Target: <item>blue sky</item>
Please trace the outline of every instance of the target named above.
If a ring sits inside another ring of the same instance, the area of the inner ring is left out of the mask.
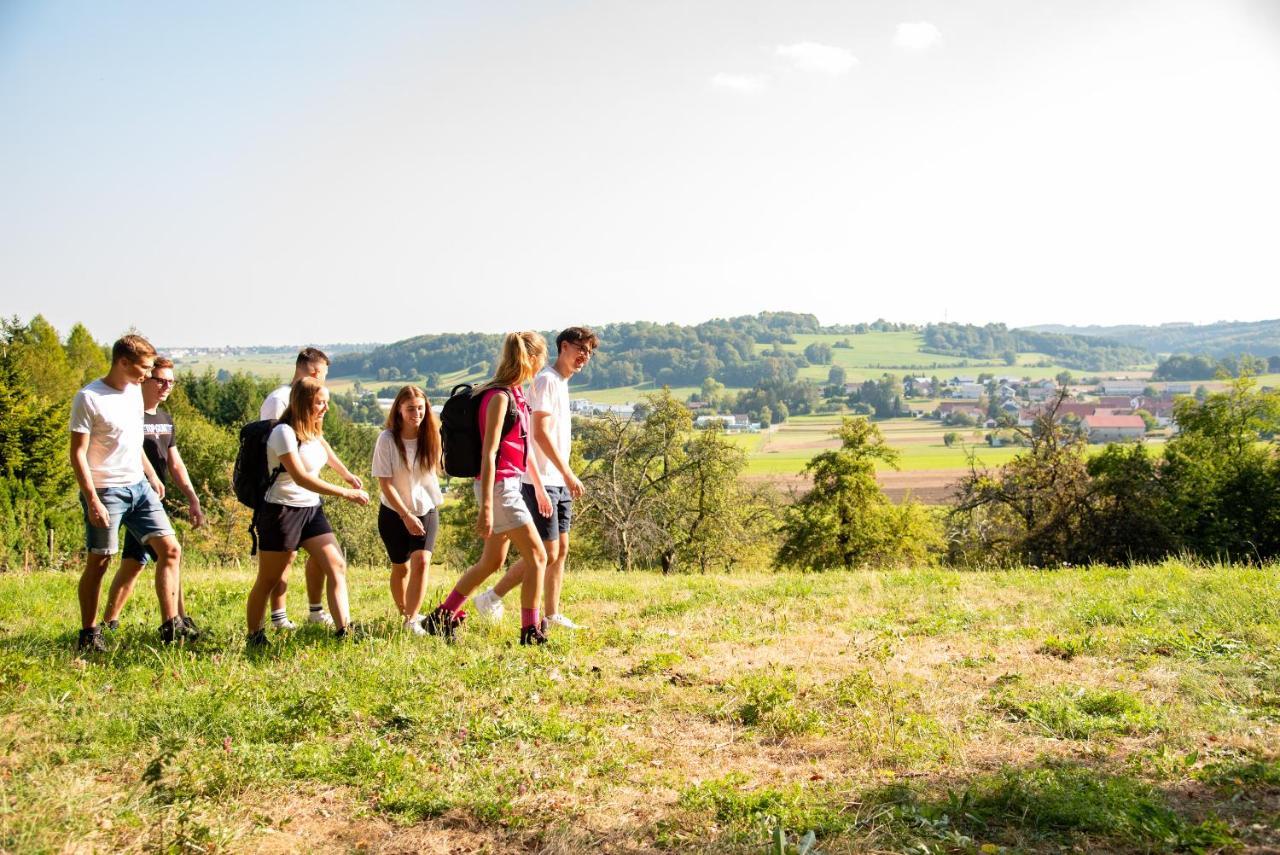
[[[308,3],[9,3],[0,6],[0,310],[25,317],[41,311],[63,330],[80,320],[105,339],[132,325],[165,345],[385,341],[420,333],[644,320],[689,322],[768,309],[816,312],[825,323],[876,319],[1100,323],[1276,317],[1280,260],[1274,250],[1280,170],[1280,18],[1268,2],[884,2]]]

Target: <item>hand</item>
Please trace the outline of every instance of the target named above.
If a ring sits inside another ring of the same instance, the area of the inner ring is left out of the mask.
[[[108,528],[110,524],[110,517],[108,512],[101,500],[95,495],[89,502],[89,520],[91,525],[97,528]]]
[[[536,498],[539,514],[548,519],[552,513],[552,504],[545,488],[540,486],[536,488]]]
[[[353,488],[357,490],[362,489],[363,485],[361,479],[354,474],[348,473],[344,480]]]
[[[363,507],[369,505],[369,497],[367,493],[361,489],[354,489],[346,492],[343,497]]]
[[[419,518],[411,514],[403,514],[401,519],[410,535],[416,537],[421,537],[425,535],[425,530]]]
[[[158,478],[149,479],[150,485],[160,500],[163,500],[165,496],[165,488],[163,482]]]
[[[584,491],[584,486],[580,479],[570,472],[566,479],[566,484],[570,494],[571,498],[575,499],[580,498]]]
[[[492,521],[493,515],[491,506],[483,506],[478,515],[476,526],[476,533],[483,539],[489,538],[492,534],[493,523]]]
[[[205,516],[198,500],[192,500],[188,506],[189,515],[192,521],[193,528],[199,528],[205,523]]]

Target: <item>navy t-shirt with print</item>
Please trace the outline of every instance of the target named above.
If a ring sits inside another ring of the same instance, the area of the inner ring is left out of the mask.
[[[144,413],[144,439],[143,446],[144,452],[161,481],[166,481],[168,474],[168,463],[170,450],[174,447],[176,441],[172,416],[163,409],[157,409],[156,414]]]

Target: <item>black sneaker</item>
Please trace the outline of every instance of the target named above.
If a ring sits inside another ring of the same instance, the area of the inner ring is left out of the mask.
[[[193,640],[201,636],[201,631],[193,620],[188,616],[179,616],[178,619],[181,623],[181,627],[182,635],[189,640]]]
[[[545,617],[540,618],[539,627],[541,634],[546,635],[549,630],[549,623],[548,618],[544,616]]]
[[[350,622],[344,626],[339,628],[334,631],[334,638],[341,641],[352,640],[359,638],[362,634],[360,627],[352,622]]]
[[[529,645],[545,645],[548,641],[546,634],[541,626],[530,625],[522,628],[520,636],[520,643],[522,646]]]
[[[77,645],[78,651],[85,652],[105,652],[107,648],[103,639],[100,627],[95,626],[91,628],[80,630]]]
[[[264,648],[268,646],[269,642],[264,629],[260,629],[248,635],[246,639],[246,647],[252,649]]]
[[[102,629],[107,632],[113,632],[119,629],[119,622],[118,618],[113,620],[103,621],[100,625]]]
[[[184,624],[180,617],[175,617],[163,623],[159,628],[159,634],[161,642],[165,644],[170,644],[182,640],[183,636]]]
[[[428,634],[440,636],[450,643],[454,640],[456,631],[463,623],[466,616],[465,612],[452,613],[446,610],[442,606],[438,607],[422,619],[421,624],[423,628]]]

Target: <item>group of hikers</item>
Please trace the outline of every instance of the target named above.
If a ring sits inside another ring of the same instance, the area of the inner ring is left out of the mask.
[[[547,364],[548,346],[540,333],[529,331],[506,334],[493,379],[474,388],[459,387],[444,408],[453,434],[445,434],[424,390],[409,384],[398,390],[374,449],[371,471],[379,486],[378,530],[391,565],[390,592],[407,632],[453,638],[466,617],[462,606],[488,578],[505,565],[511,543],[520,556],[495,585],[472,598],[481,616],[498,621],[504,613],[503,597],[518,586],[521,592],[520,644],[544,644],[551,628],[579,629],[559,608],[574,502],[584,487],[570,467],[571,429],[568,380],[586,366],[599,342],[587,327],[569,327],[557,335],[555,359]],[[130,334],[113,343],[109,373],[78,391],[71,407],[71,461],[85,517],[87,562],[78,590],[81,619],[78,649],[105,651],[104,630],[112,632],[143,568],[153,561],[161,616],[160,641],[167,643],[197,637],[201,631],[187,613],[180,576],[182,550],[162,502],[169,477],[185,495],[192,526],[205,523],[201,503],[178,448],[172,416],[161,407],[175,387],[174,365],[141,336]],[[267,645],[266,621],[277,629],[295,629],[286,607],[288,572],[299,549],[306,552],[307,622],[329,626],[340,640],[353,634],[343,552],[324,512],[322,496],[338,497],[364,507],[371,502],[361,478],[347,467],[324,438],[323,424],[330,398],[325,383],[330,361],[323,352],[310,346],[298,353],[293,380],[270,392],[258,412],[265,442],[265,489],[252,505],[259,568],[246,605],[247,646]],[[447,455],[452,462],[470,448],[475,461],[460,470],[475,475],[476,533],[484,541],[481,555],[432,612],[421,614],[443,498],[439,481]],[[101,622],[97,619],[102,583],[117,551],[123,556],[110,586]],[[347,484],[340,487],[319,477],[326,464]]]

